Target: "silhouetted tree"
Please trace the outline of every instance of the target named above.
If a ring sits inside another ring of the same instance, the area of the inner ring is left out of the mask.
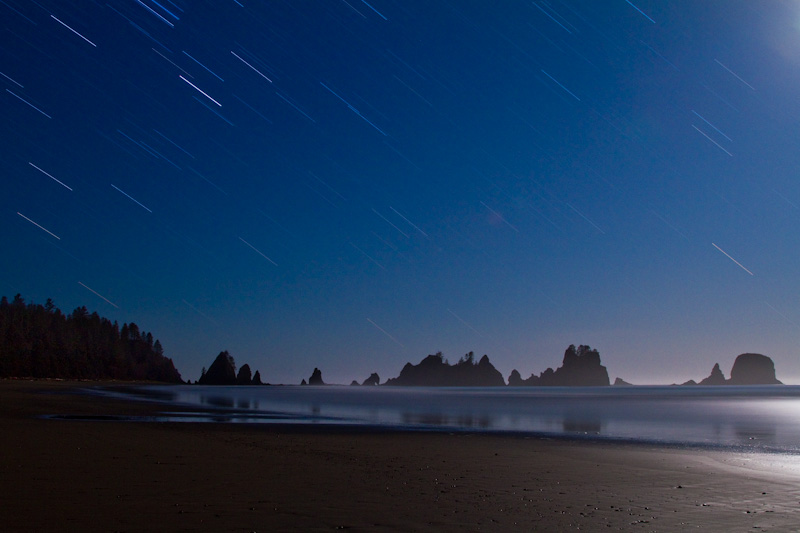
[[[85,306],[77,308],[69,315],[64,315],[49,298],[44,305],[27,304],[18,293],[10,304],[5,296],[0,301],[0,377],[33,377],[38,378],[148,380],[174,382],[182,381],[172,361],[164,356],[160,342],[141,341],[136,325],[131,325],[136,335],[131,334],[131,328],[126,323],[120,331],[119,326],[94,312],[90,314]]]
[[[458,363],[461,364],[473,364],[474,362],[474,352],[470,351],[470,352],[466,354],[461,358],[460,358]]]

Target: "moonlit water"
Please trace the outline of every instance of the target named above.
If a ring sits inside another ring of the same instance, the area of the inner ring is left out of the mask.
[[[800,386],[758,386],[682,387],[668,386],[537,388],[520,387],[484,388],[349,387],[343,386],[307,387],[296,386],[246,387],[193,386],[145,386],[118,393],[166,402],[163,420],[229,423],[276,423],[375,426],[395,429],[494,432],[510,432],[542,436],[613,439],[673,444],[731,447],[743,449],[800,453]],[[171,410],[170,405],[189,407],[189,413]]]

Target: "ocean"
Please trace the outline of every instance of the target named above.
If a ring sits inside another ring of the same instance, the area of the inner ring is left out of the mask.
[[[96,393],[164,402],[164,411],[158,420],[215,423],[294,424],[375,427],[394,430],[509,433],[542,437],[630,441],[672,445],[720,447],[745,451],[800,453],[800,386],[716,386],[541,387],[444,388],[340,386],[239,386],[156,385],[129,387],[122,389],[95,389]],[[181,411],[173,410],[171,406],[181,406]]]

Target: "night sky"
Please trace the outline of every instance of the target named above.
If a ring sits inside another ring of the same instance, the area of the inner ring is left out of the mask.
[[[297,383],[319,366],[326,382],[348,383],[377,371],[383,380],[437,350],[454,362],[468,351],[487,355],[505,377],[516,367],[524,377],[558,365],[568,344],[586,344],[598,349],[610,375],[638,383],[667,383],[704,378],[717,361],[727,376],[737,354],[752,351],[773,357],[779,380],[800,383],[800,180],[800,4],[786,1],[592,1],[218,0],[46,1],[2,0],[0,60],[0,251],[0,294],[42,304],[49,296],[66,313],[80,305],[120,323],[133,321],[159,339],[185,379],[195,379],[222,349],[272,383]]]

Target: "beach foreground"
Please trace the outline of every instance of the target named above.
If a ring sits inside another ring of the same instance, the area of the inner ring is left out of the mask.
[[[466,530],[614,530],[671,531],[697,529],[712,531],[793,530],[800,528],[800,456],[744,454],[723,451],[489,435],[405,432],[256,425],[69,420],[36,418],[41,415],[144,415],[158,413],[164,406],[75,394],[85,383],[30,381],[0,381],[0,524],[4,530],[206,531],[375,530],[419,531]]]

